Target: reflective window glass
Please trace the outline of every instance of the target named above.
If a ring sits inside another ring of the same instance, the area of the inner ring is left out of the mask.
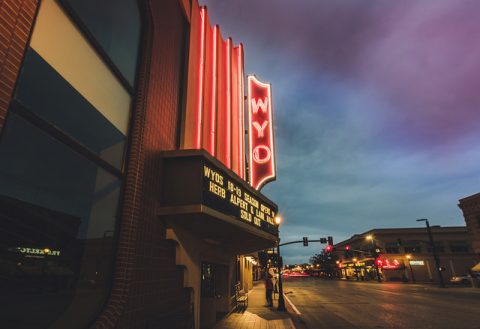
[[[121,170],[126,137],[106,118],[81,95],[32,49],[28,49],[16,90],[16,99],[29,110],[34,112],[41,117],[61,129],[117,168]]]
[[[133,87],[134,81],[140,34],[140,18],[138,6],[136,0],[65,0],[79,17],[125,77]]]
[[[131,97],[127,89],[123,86],[77,27],[55,0],[45,0],[41,2],[30,42],[30,46],[57,72],[116,127],[123,133],[127,134],[130,111]]]
[[[60,142],[52,138],[11,111],[0,140],[0,304],[2,308],[0,323],[3,328],[87,328],[108,297],[113,257],[113,232],[115,228],[121,181],[78,154]]]
[[[207,263],[202,263],[201,276],[201,296],[204,297],[214,297],[215,295],[215,281],[214,268],[213,264]]]

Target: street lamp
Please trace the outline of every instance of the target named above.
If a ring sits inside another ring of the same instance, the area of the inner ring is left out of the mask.
[[[415,283],[415,279],[413,270],[411,265],[410,260],[412,256],[408,254],[409,255],[406,255],[407,260],[409,265],[410,271],[411,273],[412,283]]]
[[[378,283],[379,282],[381,282],[381,279],[378,266],[376,262],[375,255],[376,255],[374,239],[373,235],[370,234],[366,236],[366,240],[370,240],[371,241],[372,249],[372,256],[374,256],[374,259],[373,264],[376,274]]]
[[[425,222],[426,224],[427,231],[429,238],[430,245],[432,249],[433,255],[435,262],[441,288],[445,288],[445,285],[441,271],[439,258],[438,257],[435,246],[433,238],[428,219],[418,219],[415,221],[420,222]]]
[[[281,258],[280,253],[280,238],[278,238],[277,243],[277,271],[279,276],[278,281],[279,294],[278,305],[277,310],[282,311],[286,311],[284,298],[283,293],[283,287],[282,268],[283,262],[280,262]],[[282,221],[281,217],[276,215],[275,219],[275,223],[279,226]]]

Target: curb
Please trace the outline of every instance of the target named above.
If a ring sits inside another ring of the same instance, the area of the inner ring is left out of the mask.
[[[288,313],[289,313],[291,322],[293,327],[297,329],[308,329],[308,328],[305,323],[301,317],[301,313],[296,307],[290,299],[284,294],[284,299],[288,302],[285,305]]]

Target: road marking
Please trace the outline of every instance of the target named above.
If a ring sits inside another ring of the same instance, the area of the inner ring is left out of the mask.
[[[301,315],[301,313],[299,311],[289,298],[284,294],[284,297],[288,302],[291,306],[294,311],[297,315]]]

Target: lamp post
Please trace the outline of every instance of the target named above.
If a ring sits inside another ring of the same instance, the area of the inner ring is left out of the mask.
[[[412,283],[415,283],[415,279],[413,270],[411,265],[410,260],[412,256],[410,255],[406,255],[407,260],[409,265],[410,271],[411,273]]]
[[[420,222],[424,221],[426,224],[427,231],[429,238],[430,245],[432,249],[433,255],[435,261],[436,269],[438,274],[440,286],[441,288],[445,288],[445,285],[441,271],[439,258],[438,257],[435,246],[431,230],[430,228],[428,219],[418,219],[415,221]]]
[[[370,240],[372,245],[372,256],[376,255],[374,239],[372,235],[367,235],[366,238],[366,240]],[[380,282],[381,282],[381,279],[378,266],[376,262],[375,256],[373,261],[374,265],[375,273],[376,271],[377,281]]]
[[[277,270],[279,278],[278,279],[279,297],[277,310],[280,311],[286,311],[284,298],[283,293],[283,286],[282,269],[282,265],[280,261],[281,257],[280,256],[280,237],[277,242],[277,255],[278,259],[277,264]],[[275,216],[275,223],[279,226],[281,222],[281,217],[277,216],[276,218]]]

